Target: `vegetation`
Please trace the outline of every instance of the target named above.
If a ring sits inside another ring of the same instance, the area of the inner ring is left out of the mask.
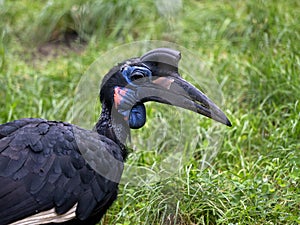
[[[233,123],[233,128],[223,128],[219,131],[223,138],[218,154],[204,170],[201,166],[200,156],[205,150],[205,130],[209,130],[211,123],[201,118],[198,122],[193,120],[196,116],[184,111],[179,112],[184,118],[182,122],[186,136],[194,137],[194,143],[186,137],[186,143],[176,139],[177,136],[170,132],[162,140],[152,136],[153,132],[161,132],[161,125],[175,133],[178,125],[166,107],[153,104],[148,110],[148,121],[146,127],[133,133],[133,144],[138,150],[132,152],[127,164],[152,165],[163,160],[160,151],[180,146],[186,150],[193,148],[193,154],[169,176],[162,180],[147,183],[142,179],[138,187],[122,181],[118,199],[100,224],[300,224],[300,104],[299,100],[300,92],[300,2],[296,0],[276,1],[267,0],[257,1],[210,1],[128,1],[84,1],[80,0],[58,1],[31,1],[25,0],[20,2],[0,0],[0,123],[24,117],[40,117],[52,120],[74,121],[70,112],[76,93],[76,88],[82,76],[95,59],[114,47],[135,41],[150,40],[160,40],[174,42],[190,50],[201,58],[221,86],[226,103],[222,107]],[[99,111],[90,113],[97,116]]]

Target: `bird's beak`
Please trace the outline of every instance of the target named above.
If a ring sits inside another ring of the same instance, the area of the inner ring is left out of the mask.
[[[218,106],[203,93],[191,84],[179,76],[165,76],[163,77],[152,77],[151,81],[144,83],[137,88],[136,93],[136,98],[142,102],[153,101],[176,106],[196,112],[212,119],[228,126],[231,126],[231,123],[224,113],[223,113]]]

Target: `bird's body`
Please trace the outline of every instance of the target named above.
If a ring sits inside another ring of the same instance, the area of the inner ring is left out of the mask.
[[[26,224],[30,225],[55,223],[66,224],[97,224],[117,197],[118,187],[127,153],[125,143],[129,135],[130,128],[135,129],[142,127],[146,121],[144,102],[153,101],[178,106],[204,115],[231,127],[230,122],[221,110],[207,97],[200,91],[180,77],[177,66],[180,58],[180,53],[174,50],[162,48],[151,51],[139,58],[129,59],[111,69],[105,77],[100,90],[100,100],[102,104],[102,111],[99,120],[96,124],[93,131],[84,129],[68,123],[38,119],[21,119],[0,125],[0,225],[11,224]]]
[[[74,129],[76,129],[77,134],[81,133],[91,139],[90,141],[100,145],[118,160],[122,161],[123,158],[120,147],[112,140],[102,135],[95,136],[94,132],[82,129],[70,124],[61,122],[49,121],[38,119],[22,119],[0,125],[0,184],[5,186],[0,187],[0,224],[7,224],[15,221],[15,218],[25,218],[43,211],[55,208],[55,212],[62,215],[71,210],[74,205],[77,204],[72,217],[76,214],[79,219],[71,221],[68,224],[94,224],[99,221],[108,208],[117,197],[117,183],[109,180],[94,171],[83,157],[79,149],[74,133]],[[53,221],[62,222],[66,216],[53,217]],[[34,218],[31,218],[29,225],[34,224]],[[41,220],[36,223],[41,225]]]

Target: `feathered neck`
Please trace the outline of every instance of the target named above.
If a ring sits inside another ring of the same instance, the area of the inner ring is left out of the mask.
[[[104,101],[102,104],[102,109],[100,117],[94,128],[95,131],[101,135],[103,135],[110,139],[119,145],[121,149],[123,158],[125,160],[128,154],[125,144],[127,140],[130,136],[130,128],[129,128],[127,123],[124,119],[112,106],[110,108]]]

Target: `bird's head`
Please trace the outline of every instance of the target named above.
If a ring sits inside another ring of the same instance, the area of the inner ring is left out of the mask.
[[[178,71],[178,64],[181,56],[180,52],[166,48],[159,48],[148,52],[139,58],[130,59],[118,65],[111,69],[104,79],[101,86],[100,97],[101,103],[105,102],[110,107],[118,113],[128,124],[130,128],[136,129],[142,127],[146,121],[146,113],[144,103],[149,101],[153,101],[176,106],[190,110],[203,115],[231,127],[230,122],[223,112],[219,108],[219,107],[203,93],[191,84],[182,78]]]

